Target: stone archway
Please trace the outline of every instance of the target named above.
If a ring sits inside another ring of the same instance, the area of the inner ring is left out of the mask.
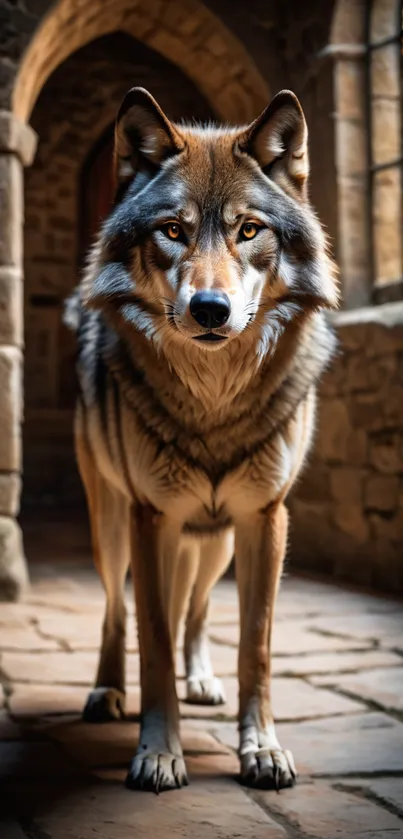
[[[78,4],[73,0],[61,0],[45,18],[26,53],[15,83],[13,102],[14,113],[24,122],[28,121],[35,100],[49,75],[68,55],[94,39],[113,31],[122,31],[145,43],[175,64],[191,79],[214,108],[215,113],[222,119],[231,122],[243,122],[252,119],[268,101],[268,89],[253,61],[239,40],[227,30],[221,21],[198,0],[178,0],[173,4],[152,0],[140,5],[133,4],[132,0],[116,0],[111,4],[96,0],[90,4]]]
[[[21,456],[23,324],[22,311],[23,289],[23,166],[29,166],[35,156],[36,136],[28,124],[35,102],[46,81],[59,64],[80,47],[106,34],[119,31],[131,35],[171,61],[196,85],[218,117],[231,123],[251,121],[268,101],[269,91],[255,64],[241,43],[200,0],[176,0],[175,5],[153,0],[138,6],[131,0],[116,0],[112,3],[95,0],[91,5],[69,0],[59,0],[44,18],[25,52],[14,83],[12,112],[0,111],[0,184],[3,199],[0,211],[0,386],[3,402],[0,424],[0,598],[16,599],[26,583],[27,576],[20,530],[16,520],[19,509]]]

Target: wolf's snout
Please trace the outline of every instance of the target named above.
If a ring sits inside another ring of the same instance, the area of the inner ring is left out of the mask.
[[[205,290],[196,293],[190,300],[190,313],[199,325],[205,328],[212,329],[223,326],[229,319],[231,308],[229,298],[225,293],[209,290]]]

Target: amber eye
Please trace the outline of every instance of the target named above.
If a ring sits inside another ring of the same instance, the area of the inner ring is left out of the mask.
[[[247,222],[243,224],[240,230],[240,235],[242,239],[250,240],[254,238],[257,234],[260,228],[255,223],[251,222]]]
[[[164,233],[172,240],[177,240],[181,237],[182,233],[182,228],[178,223],[174,222],[170,222],[165,224],[163,228]]]

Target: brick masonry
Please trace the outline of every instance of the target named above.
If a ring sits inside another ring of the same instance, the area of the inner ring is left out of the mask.
[[[323,381],[320,392],[317,436],[309,464],[295,492],[291,503],[292,519],[291,557],[293,564],[380,589],[403,592],[403,569],[401,559],[403,533],[403,304],[396,303],[342,313],[334,318],[340,341],[338,354]]]

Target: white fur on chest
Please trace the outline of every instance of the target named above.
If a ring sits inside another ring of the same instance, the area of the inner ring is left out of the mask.
[[[112,452],[113,462],[104,451],[102,472],[127,494],[134,492],[141,503],[148,503],[172,519],[203,529],[222,525],[226,522],[236,520],[259,510],[276,500],[293,480],[305,455],[309,442],[305,429],[312,426],[313,400],[307,399],[297,410],[293,419],[265,445],[235,468],[225,473],[221,481],[214,485],[204,470],[188,460],[172,444],[158,449],[154,438],[138,426],[135,416],[130,412],[125,412],[120,431],[122,448],[125,454],[127,475],[122,474],[119,448],[115,439],[109,447]],[[127,474],[131,483],[128,487]],[[218,460],[221,454],[217,451]]]

